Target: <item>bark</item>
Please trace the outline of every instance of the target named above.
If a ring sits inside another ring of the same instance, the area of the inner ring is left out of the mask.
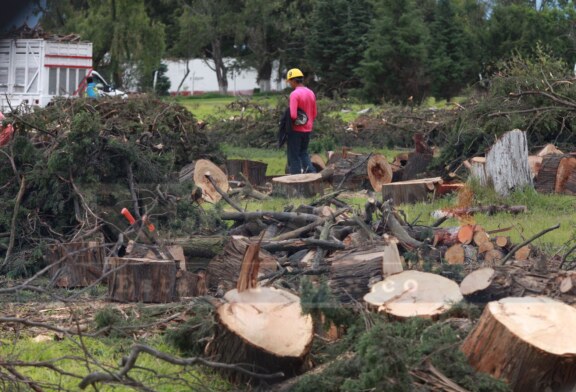
[[[99,280],[103,274],[105,255],[105,251],[103,246],[96,242],[72,242],[74,243],[57,244],[49,246],[49,252],[47,256],[47,260],[49,264],[54,264],[54,267],[50,270],[51,282],[56,287],[74,288],[75,287],[87,287]]]
[[[383,200],[387,200],[392,199],[396,205],[405,204],[412,204],[420,202],[427,202],[431,197],[437,184],[441,182],[440,176],[435,178],[423,179],[407,181],[395,182],[382,185]]]
[[[573,390],[576,386],[576,314],[576,310],[568,305],[545,297],[527,298],[517,298],[511,297],[489,303],[486,307],[477,325],[461,345],[461,349],[472,366],[478,370],[506,380],[513,391],[564,391]]]
[[[324,182],[320,173],[312,173],[310,174],[300,174],[277,177],[273,179],[273,185],[274,193],[288,197],[313,197],[317,195],[324,195]]]

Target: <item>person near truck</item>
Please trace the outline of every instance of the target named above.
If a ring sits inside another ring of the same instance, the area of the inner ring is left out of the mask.
[[[293,68],[288,71],[287,76],[287,82],[293,90],[290,95],[289,104],[290,117],[292,121],[292,131],[287,134],[287,150],[289,170],[290,174],[311,173],[317,172],[311,162],[308,147],[313,126],[317,113],[316,96],[312,90],[304,86],[304,76],[301,70],[297,68]]]
[[[100,95],[96,85],[94,81],[93,77],[89,76],[86,79],[87,84],[86,91],[86,96],[90,98],[98,98]]]

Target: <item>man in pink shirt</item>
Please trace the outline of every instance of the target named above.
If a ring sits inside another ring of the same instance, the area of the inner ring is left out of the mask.
[[[293,68],[287,72],[287,82],[294,90],[290,95],[290,116],[293,122],[292,127],[292,132],[289,132],[287,138],[287,148],[288,162],[290,174],[311,173],[315,173],[316,171],[310,160],[308,149],[309,143],[314,121],[317,115],[316,97],[313,91],[303,85],[303,74],[298,68]]]

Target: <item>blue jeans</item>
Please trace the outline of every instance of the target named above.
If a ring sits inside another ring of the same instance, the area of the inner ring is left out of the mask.
[[[293,131],[288,133],[287,144],[287,148],[288,162],[290,174],[315,173],[316,171],[310,160],[310,157],[308,152],[308,148],[310,137],[310,132],[303,132]]]

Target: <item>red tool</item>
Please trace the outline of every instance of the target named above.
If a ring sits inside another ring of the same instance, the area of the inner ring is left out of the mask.
[[[126,218],[132,226],[136,223],[136,220],[127,208],[123,208],[121,211],[121,214],[126,217]],[[147,220],[143,223],[146,223],[149,231],[152,232],[155,230],[155,226]]]
[[[142,223],[146,224],[148,229],[148,233],[145,229],[143,232],[150,241],[159,248],[153,247],[152,249],[158,258],[168,260],[172,259],[170,252],[166,248],[165,246],[161,244],[158,238],[156,233],[154,233],[155,227],[148,219],[148,218],[145,214],[142,219]],[[127,208],[122,208],[121,213],[128,221],[133,227],[137,222],[136,220]]]

